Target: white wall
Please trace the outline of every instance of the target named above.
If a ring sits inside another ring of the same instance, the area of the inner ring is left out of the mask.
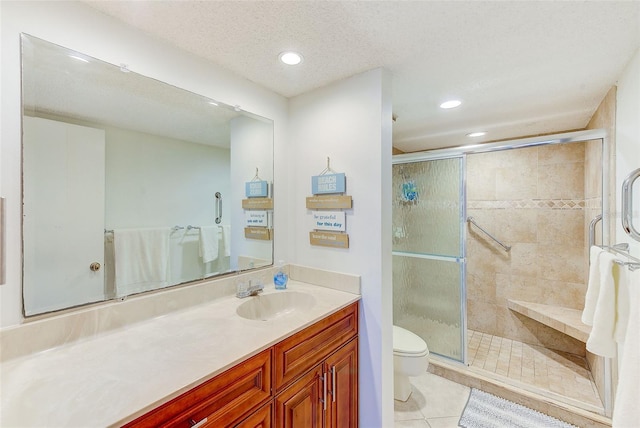
[[[640,257],[640,243],[634,240],[624,232],[621,226],[620,215],[621,187],[623,181],[630,172],[640,167],[640,48],[635,54],[617,83],[616,120],[616,197],[617,202],[615,243],[628,242],[632,248],[632,252],[636,257]],[[635,183],[634,190],[634,227],[640,231],[640,178]]]
[[[287,145],[287,100],[220,67],[160,42],[80,3],[72,2],[40,2],[0,1],[1,55],[2,71],[0,85],[1,100],[0,111],[1,124],[0,137],[0,196],[6,197],[6,259],[7,273],[6,284],[0,286],[0,327],[22,323],[21,272],[21,188],[20,173],[21,155],[20,52],[19,33],[24,32],[81,52],[114,64],[127,64],[131,70],[232,105],[239,105],[243,109],[274,120],[276,172],[274,181],[287,183],[288,150]],[[289,206],[286,186],[283,187],[276,202],[275,226],[280,238],[275,243],[276,258],[288,259]]]
[[[232,184],[230,196],[227,200],[231,210],[232,227],[231,232],[231,240],[234,244],[231,249],[231,257],[232,263],[238,263],[238,257],[245,257],[256,260],[256,266],[259,260],[272,260],[272,241],[268,241],[248,239],[244,237],[245,217],[245,212],[242,208],[242,201],[245,197],[245,183],[253,180],[257,167],[259,178],[272,184],[273,180],[273,165],[270,154],[271,148],[265,141],[271,141],[272,135],[272,129],[270,124],[248,117],[239,117],[232,120],[230,126],[231,160],[231,180]],[[238,265],[231,265],[231,269],[237,269]]]
[[[109,229],[120,228],[161,227],[177,225],[210,226],[215,224],[215,191],[230,194],[230,150],[126,130],[107,127],[106,132],[106,214],[105,227]],[[130,207],[139,207],[134,213]],[[230,212],[227,207],[225,219]]]
[[[379,68],[294,98],[290,101],[290,136],[293,152],[291,181],[293,188],[293,218],[295,222],[293,258],[289,260],[297,264],[330,270],[361,275],[362,297],[360,315],[360,426],[367,427],[393,426],[393,411],[391,283],[391,117],[390,76]],[[353,197],[353,209],[347,210],[347,231],[350,241],[350,249],[341,249],[313,246],[309,244],[309,219],[311,212],[305,208],[305,199],[311,193],[311,176],[320,173],[326,166],[326,157],[331,157],[331,168],[337,172],[345,172],[347,179],[347,194]]]

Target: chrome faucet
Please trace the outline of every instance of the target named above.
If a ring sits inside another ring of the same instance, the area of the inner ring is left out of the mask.
[[[263,291],[264,287],[263,283],[258,282],[256,285],[252,285],[252,280],[249,280],[248,286],[243,282],[238,283],[236,297],[241,298],[245,298],[251,296],[255,296],[259,293]]]

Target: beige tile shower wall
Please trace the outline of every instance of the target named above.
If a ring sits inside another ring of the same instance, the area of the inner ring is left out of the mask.
[[[615,172],[615,132],[616,100],[617,88],[613,86],[602,101],[588,124],[587,129],[603,128],[608,132],[610,149],[608,153],[603,153],[601,142],[588,142],[585,160],[585,196],[588,208],[585,220],[586,224],[600,212],[590,207],[599,203],[599,198],[602,198],[601,176],[600,169],[596,166],[602,163],[602,156],[609,156],[606,160],[612,173],[608,180],[610,184],[607,190],[610,198],[609,212],[616,213],[617,204],[615,198],[616,192],[615,185],[616,181]],[[605,391],[604,358],[587,353],[587,358],[600,396],[604,403]],[[618,382],[617,367],[617,359],[613,358],[612,363],[612,395],[614,400]],[[615,236],[616,215],[611,218],[610,227],[610,236]],[[600,233],[601,227],[597,228],[596,243],[602,243],[602,238]]]
[[[475,330],[582,355],[585,351],[583,343],[507,309],[507,299],[513,299],[580,309],[583,307],[586,287],[585,252],[585,143],[574,143],[557,146],[545,146],[471,155],[467,159],[467,213],[475,218],[479,224],[513,248],[507,253],[473,226],[468,225],[467,244],[467,285],[468,327]]]

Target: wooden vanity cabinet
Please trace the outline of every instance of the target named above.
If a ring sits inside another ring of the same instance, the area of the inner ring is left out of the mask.
[[[189,428],[194,426],[203,427],[234,427],[244,418],[271,399],[272,395],[271,378],[272,362],[271,349],[267,349],[228,370],[199,386],[185,393],[129,423],[124,427],[182,427]]]
[[[354,338],[347,344],[331,355],[323,362],[295,381],[275,398],[276,428],[358,428],[358,339]]]
[[[276,398],[275,405],[276,427],[281,428],[333,427],[345,428],[358,426],[358,305],[354,304],[326,318],[277,344],[274,348]]]
[[[200,428],[205,427],[228,428],[354,428],[358,426],[358,303],[356,302],[306,328],[273,346],[242,362],[219,375],[125,425],[126,428],[153,427],[169,427]]]
[[[276,393],[280,391],[294,380],[322,361],[358,334],[358,304],[354,303],[306,328],[275,345],[274,350],[275,368],[274,372]]]

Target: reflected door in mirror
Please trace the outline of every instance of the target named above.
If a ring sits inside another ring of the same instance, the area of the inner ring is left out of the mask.
[[[33,244],[24,247],[24,277],[26,283],[43,284],[37,289],[28,287],[24,292],[26,314],[45,312],[97,301],[104,300],[104,274],[100,266],[104,265],[104,241],[103,237],[105,178],[105,139],[103,130],[32,117],[24,117],[24,167],[33,173],[24,176],[24,240]]]

